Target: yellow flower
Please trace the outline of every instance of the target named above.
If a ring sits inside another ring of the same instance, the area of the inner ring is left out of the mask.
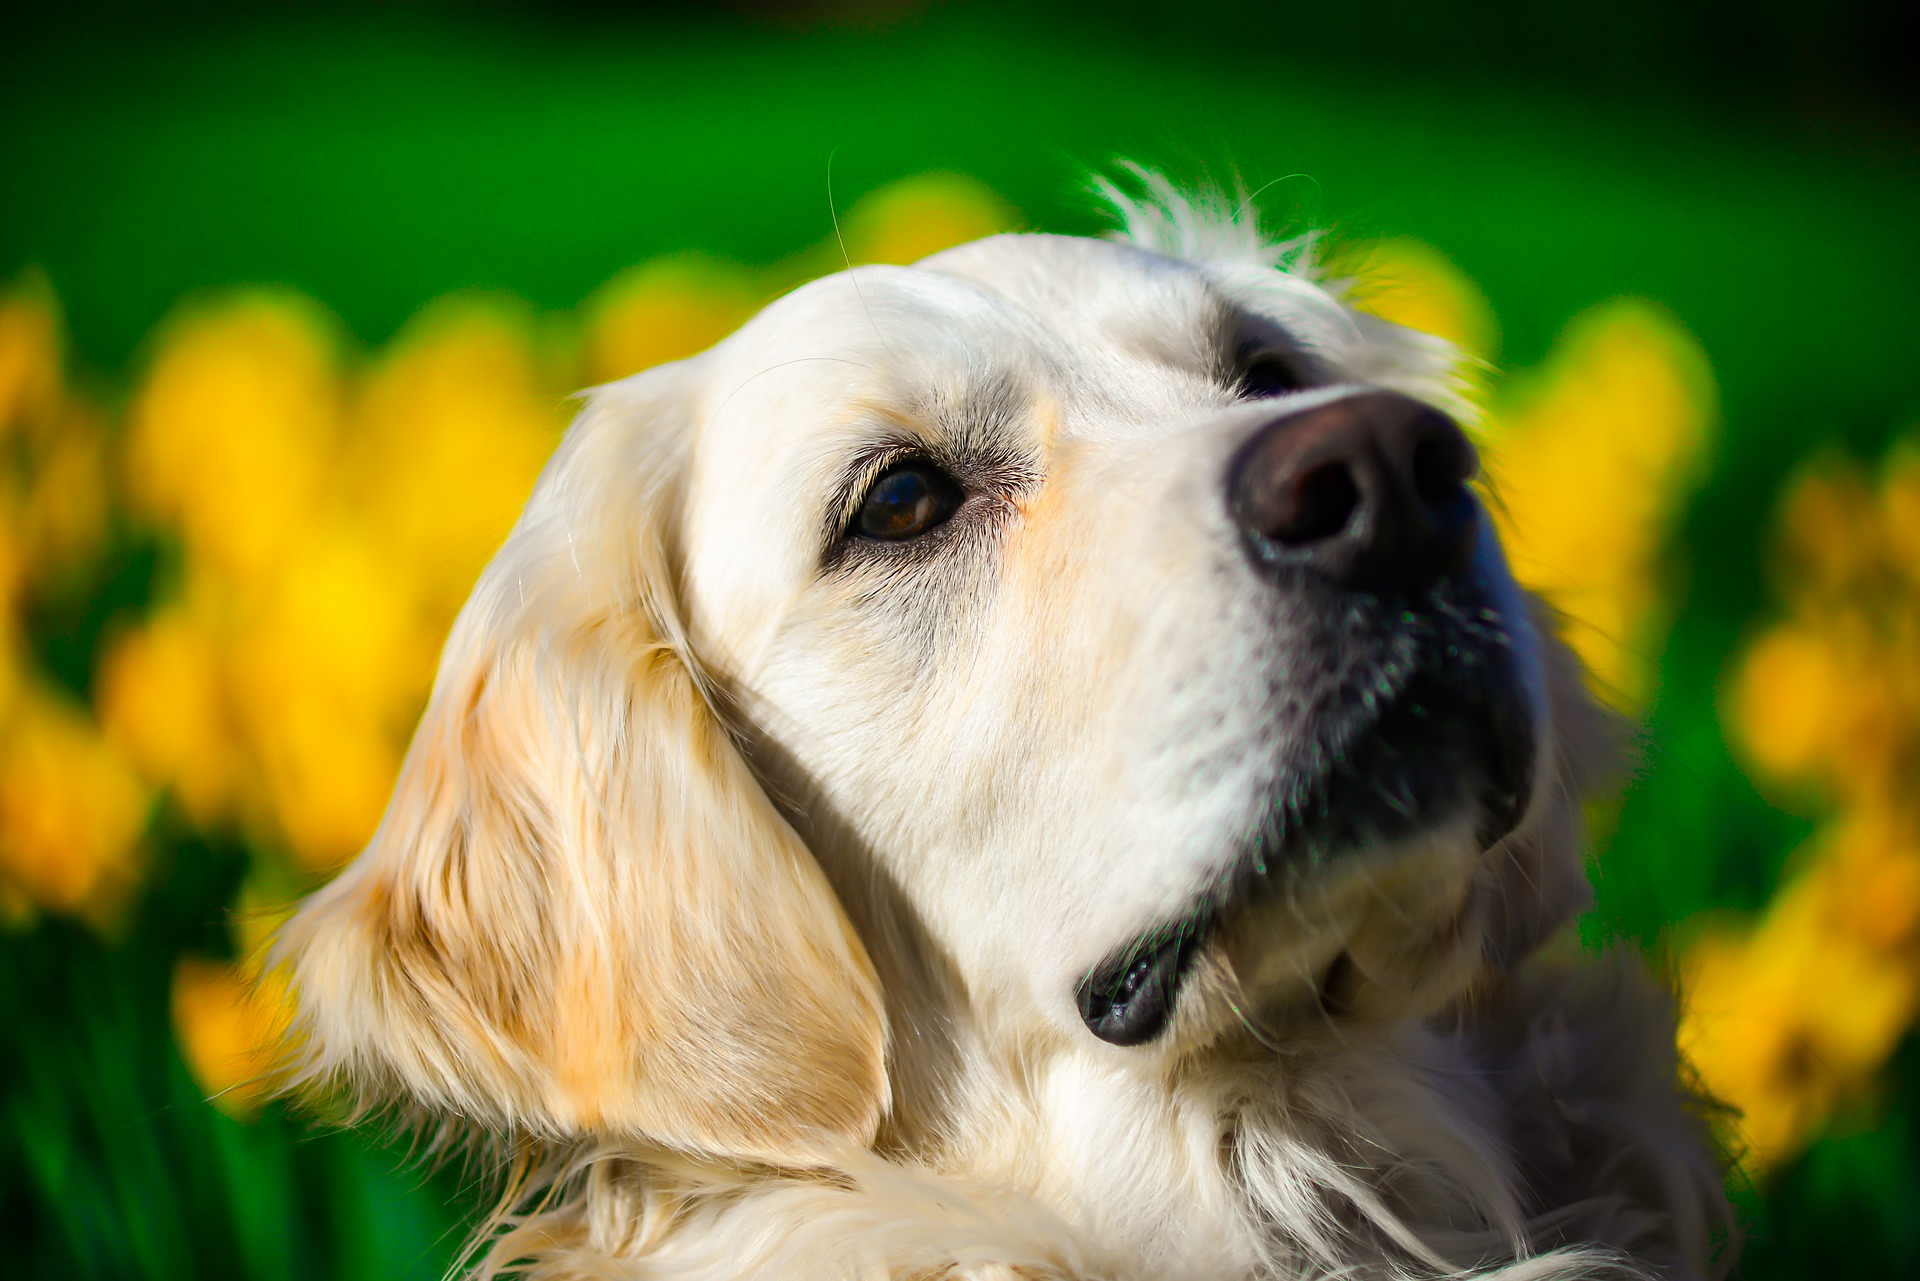
[[[1477,362],[1491,360],[1498,351],[1499,331],[1492,307],[1476,283],[1436,248],[1415,239],[1400,237],[1363,242],[1341,248],[1329,256],[1327,271],[1336,278],[1345,278],[1348,297],[1360,309],[1400,325],[1448,339]]]
[[[540,367],[530,326],[517,314],[485,303],[458,301],[427,309],[402,334],[369,379],[353,422],[353,444],[344,461],[343,489],[352,496],[351,517],[379,542],[382,572],[410,574],[419,585],[430,631],[441,633],[510,529],[571,413],[564,378]]]
[[[127,462],[128,489],[149,516],[169,522],[183,533],[190,555],[207,559],[220,573],[246,581],[267,577],[315,509],[340,431],[334,354],[327,327],[311,305],[286,296],[250,295],[173,319],[134,403]]]
[[[854,264],[877,263],[908,264],[946,248],[1017,228],[1018,220],[1013,210],[993,192],[975,180],[957,174],[931,173],[896,181],[858,201],[840,221],[846,257]]]
[[[1916,584],[1920,584],[1920,432],[1903,440],[1889,452],[1883,471],[1878,506],[1881,527],[1892,562]]]
[[[515,312],[464,300],[429,308],[396,342],[356,396],[338,366],[324,326],[303,303],[249,295],[175,321],[135,405],[128,477],[149,513],[180,529],[186,554],[186,596],[115,642],[100,669],[100,706],[115,740],[203,826],[238,819],[260,848],[284,852],[307,872],[331,869],[356,852],[377,824],[448,623],[517,515],[568,414],[559,372],[542,363],[534,333]]]
[[[11,631],[11,619],[0,608],[0,733],[10,733],[9,723],[11,714],[20,692],[24,677],[23,664]],[[0,578],[5,574],[5,538],[0,534]]]
[[[16,612],[23,585],[24,559],[16,505],[4,482],[5,478],[0,475],[0,723],[4,723],[5,716],[19,682],[22,639],[19,634]]]
[[[355,854],[373,832],[398,769],[400,746],[418,713],[431,672],[434,643],[414,625],[415,607],[404,575],[376,542],[374,531],[341,521],[310,532],[272,590],[255,598],[256,612],[234,641],[230,672],[232,704],[262,789],[252,800],[269,802],[271,814],[249,813],[257,837],[270,845],[284,844],[302,867],[315,871],[330,869]]]
[[[1751,1164],[1766,1167],[1804,1140],[1829,1102],[1824,1081],[1815,1076],[1812,1052],[1800,1031],[1792,982],[1783,982],[1778,959],[1757,953],[1750,939],[1736,927],[1699,932],[1685,949],[1681,980],[1685,998],[1678,1045],[1712,1095],[1737,1111],[1728,1136]]]
[[[12,443],[0,457],[0,608],[9,610],[25,592],[53,584],[97,553],[104,542],[109,510],[106,425],[97,411],[66,396],[62,366],[64,342],[58,305],[42,277],[34,274],[0,298],[0,440]],[[12,633],[14,622],[0,623],[0,634]]]
[[[65,393],[62,366],[64,345],[62,325],[57,302],[43,275],[33,272],[9,289],[0,300],[0,439],[42,431],[56,415]]]
[[[763,291],[746,271],[730,265],[692,257],[650,262],[623,273],[601,289],[587,305],[586,359],[588,379],[596,383],[617,379],[651,366],[692,355],[713,345],[744,321],[763,299]]]
[[[1839,455],[1822,455],[1800,469],[1782,498],[1778,519],[1784,557],[1777,579],[1789,601],[1813,592],[1829,593],[1857,586],[1877,562],[1880,545],[1876,504],[1870,479],[1855,462]]]
[[[1781,538],[1776,576],[1791,616],[1755,641],[1739,664],[1726,709],[1726,718],[1763,781],[1799,785],[1818,784],[1846,807],[1868,805],[1909,790],[1908,773],[1920,748],[1920,589],[1901,549],[1908,489],[1917,479],[1903,449],[1893,451],[1877,494],[1863,469],[1842,457],[1819,457],[1790,482],[1780,506]]]
[[[105,545],[112,497],[106,425],[93,409],[69,402],[30,470],[26,495],[19,516],[23,557],[36,582],[47,582],[85,566]]]
[[[225,684],[225,656],[209,608],[176,603],[163,609],[111,643],[97,674],[95,696],[104,731],[148,779],[167,786],[192,822],[207,829],[229,816],[241,778],[240,747]]]
[[[1823,773],[1828,753],[1838,741],[1858,673],[1834,648],[1827,635],[1801,626],[1780,626],[1765,633],[1749,649],[1730,688],[1723,715],[1752,763],[1768,777],[1787,778]]]
[[[1904,818],[1872,805],[1850,810],[1827,830],[1828,860],[1834,865],[1826,880],[1830,914],[1836,931],[1858,939],[1898,963],[1920,940],[1920,849],[1910,828],[1910,815]]]
[[[1571,324],[1543,367],[1503,388],[1492,410],[1483,453],[1495,498],[1492,508],[1517,576],[1563,611],[1570,623],[1566,637],[1604,689],[1635,703],[1643,699],[1662,630],[1659,558],[1666,536],[1707,455],[1716,406],[1711,371],[1697,343],[1664,312],[1644,302],[1621,299],[1585,313]]]
[[[41,908],[84,915],[100,923],[110,916],[134,881],[138,843],[146,818],[147,794],[129,767],[80,710],[50,691],[29,683],[17,691],[10,718],[0,728],[0,878]]]
[[[171,988],[171,1010],[176,1043],[194,1081],[217,1107],[239,1120],[255,1117],[271,1088],[270,1078],[287,1015],[285,989],[272,977],[250,983],[242,967],[200,958],[182,957],[175,966]]]
[[[1735,929],[1689,948],[1689,1047],[1708,1086],[1744,1109],[1756,1161],[1763,1165],[1787,1158],[1813,1137],[1841,1101],[1864,1092],[1920,1011],[1920,798],[1914,795],[1912,769],[1920,754],[1920,589],[1903,557],[1917,478],[1908,445],[1892,451],[1876,492],[1864,469],[1842,457],[1816,457],[1788,484],[1780,504],[1777,576],[1789,615],[1753,641],[1734,669],[1722,714],[1762,784],[1817,785],[1837,808],[1803,853],[1799,867],[1744,938]]]
[[[1684,955],[1682,1047],[1714,1094],[1741,1111],[1740,1127],[1755,1163],[1764,1168],[1790,1154],[1812,1136],[1840,1101],[1861,1091],[1898,1042],[1920,1005],[1920,971],[1910,955],[1886,949],[1888,923],[1903,937],[1912,924],[1920,878],[1913,851],[1882,846],[1839,854],[1827,838],[1815,841],[1807,867],[1781,888],[1756,927],[1744,935],[1724,928],[1694,940]],[[1878,935],[1859,930],[1861,913],[1865,895],[1875,891],[1899,897]],[[1880,874],[1860,880],[1862,855],[1880,866]]]

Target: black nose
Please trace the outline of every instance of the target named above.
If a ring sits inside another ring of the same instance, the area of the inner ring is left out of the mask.
[[[1394,392],[1366,392],[1305,409],[1267,423],[1240,450],[1228,472],[1228,500],[1233,515],[1262,564],[1299,566],[1325,575],[1344,586],[1373,590],[1419,590],[1467,566],[1476,537],[1478,507],[1467,486],[1478,466],[1475,451],[1455,422],[1435,408]]]

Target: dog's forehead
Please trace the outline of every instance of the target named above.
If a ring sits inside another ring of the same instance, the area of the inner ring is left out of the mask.
[[[1123,244],[1049,235],[1006,235],[957,247],[909,267],[863,266],[812,282],[770,305],[717,349],[709,391],[709,431],[733,443],[780,423],[832,423],[890,407],[903,412],[1012,393],[1080,404],[1094,416],[1182,402],[1220,366],[1220,350],[1233,308],[1197,268]]]
[[[963,244],[916,263],[919,269],[974,283],[1034,315],[1045,317],[1065,335],[1098,344],[1118,342],[1150,349],[1172,345],[1180,349],[1212,338],[1232,308],[1199,267],[1123,242],[1044,234],[1009,234]]]

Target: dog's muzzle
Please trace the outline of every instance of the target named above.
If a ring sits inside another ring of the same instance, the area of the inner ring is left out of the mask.
[[[1193,961],[1224,925],[1253,908],[1333,875],[1359,855],[1389,847],[1470,815],[1480,849],[1491,847],[1519,824],[1530,800],[1539,694],[1525,674],[1531,636],[1469,483],[1478,462],[1456,424],[1429,406],[1392,393],[1368,392],[1281,417],[1254,433],[1228,468],[1227,500],[1256,570],[1315,620],[1316,647],[1339,675],[1275,768],[1264,806],[1227,873],[1200,893],[1189,911],[1131,939],[1089,972],[1075,988],[1079,1014],[1094,1035],[1119,1046],[1149,1042],[1168,1024]]]

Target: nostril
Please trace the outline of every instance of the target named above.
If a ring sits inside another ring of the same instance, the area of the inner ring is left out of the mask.
[[[1416,445],[1412,460],[1412,480],[1419,499],[1430,508],[1447,507],[1459,494],[1474,472],[1475,462],[1471,447],[1457,431],[1450,430],[1426,434]]]
[[[1278,542],[1295,544],[1316,542],[1341,533],[1347,526],[1360,503],[1360,492],[1346,462],[1330,462],[1303,472],[1288,488],[1278,518],[1266,532]]]

